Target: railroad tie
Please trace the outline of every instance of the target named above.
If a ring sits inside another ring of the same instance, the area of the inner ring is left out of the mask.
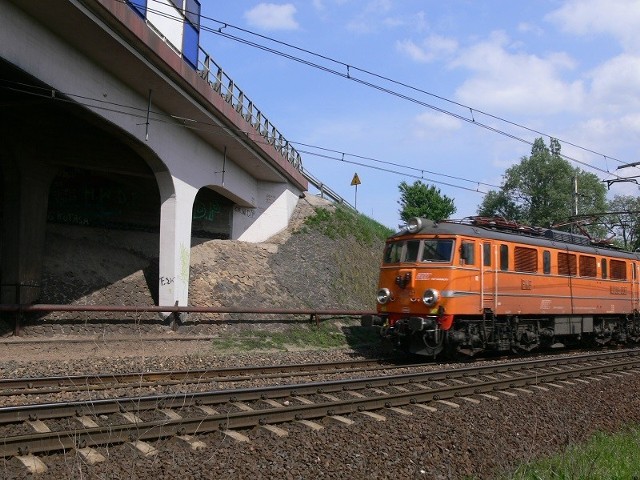
[[[532,391],[525,388],[515,387],[514,390],[524,393],[533,394],[533,392]]]
[[[145,457],[149,457],[154,456],[158,454],[158,450],[154,447],[148,443],[140,440],[134,441],[129,443],[141,453]]]
[[[559,385],[555,383],[548,382],[545,384],[559,389],[564,388],[562,385]]]
[[[164,414],[168,419],[173,420],[179,420],[183,419],[183,417],[173,410],[169,409],[160,409],[160,412]]]
[[[134,413],[130,412],[120,412],[119,414],[128,422],[134,424],[144,423],[143,422],[143,420],[136,416]]]
[[[539,390],[542,391],[549,391],[549,388],[544,387],[539,385],[531,385],[530,388],[534,388]]]
[[[436,412],[439,410],[438,409],[432,406],[424,404],[418,403],[414,404],[412,404],[412,406],[420,408],[429,412]]]
[[[255,410],[246,404],[241,402],[232,402],[231,404],[233,405],[242,411],[249,412]]]
[[[267,424],[260,426],[264,429],[274,434],[279,437],[284,437],[288,435],[287,431],[281,428],[274,425]]]
[[[401,386],[395,385],[391,386],[397,390],[397,391],[402,392],[407,392],[410,390],[406,388]]]
[[[94,449],[90,447],[85,447],[87,448],[83,448],[75,449],[78,453],[88,465],[94,465],[103,462],[107,459],[104,456]]]
[[[43,422],[40,420],[27,420],[25,423],[38,433],[47,433],[51,431],[49,427]]]
[[[402,408],[396,407],[389,407],[388,409],[392,411],[401,415],[408,416],[410,416],[414,414],[408,410]]]
[[[481,396],[490,400],[495,401],[499,401],[500,399],[499,397],[489,394],[484,393],[480,393],[479,396]]]
[[[303,420],[298,420],[297,422],[315,431],[319,431],[325,428],[321,425],[315,422],[309,420],[301,419]]]
[[[366,396],[358,392],[349,390],[344,393],[346,393],[353,397],[358,398],[366,398]]]
[[[250,442],[250,438],[236,431],[232,430],[223,430],[222,432],[224,435],[229,437],[239,442]]]
[[[86,428],[94,428],[98,427],[98,424],[90,417],[86,415],[78,417],[75,417],[77,421],[78,421]]]
[[[219,412],[208,406],[204,405],[199,405],[195,407],[201,411],[206,415],[210,416],[214,416],[219,414]]]
[[[375,393],[379,394],[380,395],[389,395],[389,393],[383,390],[375,388],[370,389]]]
[[[369,417],[374,419],[378,421],[386,421],[386,417],[382,415],[378,414],[374,412],[366,411],[360,411],[362,412],[357,412],[363,415],[369,416]]]
[[[461,400],[462,400],[466,401],[470,403],[477,404],[481,403],[480,400],[470,397],[464,396],[462,397],[457,397]]]
[[[33,475],[45,473],[49,468],[37,457],[33,455],[29,454],[30,455],[16,456],[16,457],[27,469]]]
[[[463,381],[459,379],[457,379],[453,378],[455,379],[450,379],[451,382],[456,383],[462,385],[468,385],[468,382]]]
[[[206,443],[201,441],[190,435],[182,435],[175,437],[180,440],[189,444],[190,448],[195,451],[204,449],[207,445]]]
[[[332,419],[330,420],[336,421],[344,425],[348,426],[353,424],[356,423],[352,420],[340,415],[331,415],[326,418]]]
[[[323,398],[332,402],[337,402],[341,400],[339,398],[335,396],[330,394],[325,394],[323,393],[318,395]]]
[[[454,402],[449,401],[445,400],[437,400],[437,402],[441,404],[446,405],[453,408],[459,408],[460,406],[460,405]]]

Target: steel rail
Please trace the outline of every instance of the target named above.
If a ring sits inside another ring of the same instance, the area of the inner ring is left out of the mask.
[[[459,369],[389,375],[356,379],[334,380],[326,382],[312,382],[308,383],[222,390],[127,397],[81,401],[74,401],[0,407],[0,425],[30,420],[40,420],[90,415],[105,415],[125,411],[136,412],[152,410],[160,408],[180,408],[204,405],[208,406],[243,401],[255,401],[263,399],[281,399],[301,395],[309,395],[401,385],[430,381],[439,381],[502,373],[508,374],[526,370],[562,366],[573,367],[578,364],[590,361],[604,361],[610,358],[616,359],[621,358],[621,362],[605,364],[608,368],[617,368],[618,363],[624,365],[628,361],[636,361],[640,363],[640,351],[632,351],[576,356],[560,359],[547,359]],[[592,368],[591,364],[583,368]],[[574,370],[564,370],[569,373]]]
[[[274,407],[263,410],[257,410],[183,418],[70,430],[66,432],[49,432],[3,438],[0,442],[0,456],[20,455],[140,440],[155,440],[175,435],[198,434],[301,420],[310,420],[330,416],[382,409],[455,398],[475,394],[479,394],[543,384],[551,382],[640,368],[640,359],[632,358],[615,365],[589,365],[572,370],[541,373],[533,372],[517,378],[493,379],[479,383],[419,389],[415,391],[392,393],[370,397],[325,402],[317,404]]]
[[[60,376],[12,378],[0,379],[0,396],[21,395],[44,392],[53,393],[61,391],[69,392],[74,390],[123,388],[132,386],[163,385],[171,385],[201,381],[218,382],[227,382],[251,380],[257,378],[281,378],[302,375],[350,373],[360,371],[376,370],[380,368],[393,369],[419,367],[426,364],[391,363],[388,359],[370,359],[366,360],[353,360],[300,364],[216,368],[212,369],[198,369],[167,371],[158,371],[112,374],[95,374]]]

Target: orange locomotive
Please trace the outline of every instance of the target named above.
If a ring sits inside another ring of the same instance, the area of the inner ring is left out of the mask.
[[[410,353],[435,357],[441,354],[460,354],[473,355],[485,351],[524,351],[569,345],[638,342],[640,338],[640,318],[638,311],[640,292],[640,256],[591,241],[588,237],[552,230],[522,226],[500,219],[473,217],[464,221],[434,221],[417,218],[410,219],[405,229],[389,238],[386,242],[377,295],[377,315],[362,316],[362,326],[381,326],[381,336],[399,349]]]

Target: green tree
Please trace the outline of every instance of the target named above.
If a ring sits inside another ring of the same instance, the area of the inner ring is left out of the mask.
[[[572,167],[560,154],[561,148],[559,141],[551,138],[550,147],[546,146],[542,138],[537,138],[534,143],[529,157],[523,157],[521,161],[506,170],[503,183],[499,191],[488,192],[478,210],[478,214],[484,216],[503,216],[508,219],[535,226],[547,227],[552,225],[568,223],[574,212],[574,178],[577,177],[578,191],[578,214],[585,214],[604,211],[606,207],[606,188],[596,175]],[[590,231],[595,234],[598,227],[592,227]]]
[[[640,246],[640,197],[635,197],[627,195],[616,195],[608,204],[606,211],[611,213],[603,218],[603,222],[609,232],[615,235],[615,242],[622,248],[633,251],[637,250]]]
[[[438,221],[446,219],[456,211],[453,199],[441,194],[440,190],[433,185],[429,186],[418,180],[411,186],[403,180],[399,186],[401,198],[398,202],[402,208],[399,211],[401,219],[405,221],[413,217],[423,217]]]

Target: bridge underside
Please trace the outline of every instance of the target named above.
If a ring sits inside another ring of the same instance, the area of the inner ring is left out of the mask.
[[[145,119],[122,113],[125,109],[146,107],[150,92],[174,89],[177,83],[147,66],[139,66],[144,85],[126,84],[123,71],[98,65],[91,52],[74,50],[62,37],[11,6],[11,2],[0,5],[0,67],[0,181],[3,190],[0,196],[0,303],[30,303],[38,300],[42,292],[43,259],[48,230],[52,225],[157,233],[158,264],[153,297],[159,305],[188,304],[189,254],[193,234],[203,238],[227,238],[261,242],[285,227],[296,203],[307,184],[289,180],[285,172],[264,161],[247,136],[236,132],[228,118],[214,128],[189,130],[176,121],[146,124]],[[163,104],[153,103],[152,111],[184,114],[214,124],[213,107],[203,107],[179,89]],[[133,55],[101,31],[93,44],[97,54],[108,47],[113,62],[131,67]],[[9,38],[18,38],[17,32],[28,28],[33,51],[15,53]],[[15,4],[24,4],[28,11],[34,4],[15,0]],[[51,13],[60,17],[78,12],[55,12]],[[83,23],[79,19],[76,23],[80,32]],[[109,103],[98,104],[104,97]],[[50,5],[41,3],[42,11]]]

